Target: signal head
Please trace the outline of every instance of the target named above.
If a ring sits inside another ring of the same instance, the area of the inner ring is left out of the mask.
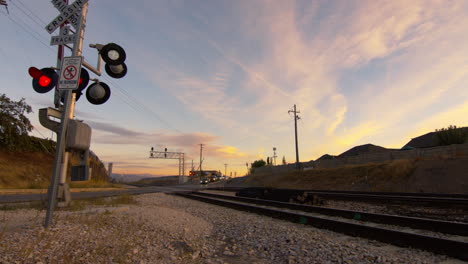
[[[121,63],[123,64],[114,65],[106,64],[105,66],[105,70],[107,74],[111,77],[116,78],[121,78],[125,76],[127,72],[127,67],[125,63]]]
[[[117,65],[121,64],[125,61],[126,57],[126,53],[122,47],[114,43],[110,43],[106,45],[100,50],[101,58],[108,64],[113,65]]]
[[[81,91],[85,89],[87,86],[89,82],[90,77],[88,72],[85,68],[81,68],[80,76],[79,81],[78,89],[77,90]]]
[[[96,82],[91,85],[90,85],[86,91],[86,96],[89,102],[93,104],[98,105],[105,103],[110,97],[111,93],[110,89],[108,85],[102,82]]]
[[[48,92],[55,87],[58,81],[58,75],[54,69],[50,68],[46,68],[40,69],[40,70],[34,67],[30,67],[28,71],[29,73],[33,78],[32,82],[33,88],[36,92],[41,93],[46,93]]]

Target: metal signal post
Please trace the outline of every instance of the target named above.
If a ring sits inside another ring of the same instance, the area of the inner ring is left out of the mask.
[[[64,183],[66,180],[60,178],[66,178],[66,170],[68,159],[68,155],[65,151],[66,130],[68,125],[68,121],[73,118],[74,112],[75,98],[72,90],[65,90],[65,95],[64,106],[62,112],[61,124],[57,139],[57,146],[54,161],[54,166],[52,180],[48,192],[48,204],[44,226],[47,228],[52,222],[53,212],[55,208],[59,184],[59,181]],[[87,2],[82,6],[81,13],[81,20],[78,26],[77,37],[73,47],[72,56],[81,56],[85,25],[88,8],[88,4]],[[62,190],[62,195],[68,198],[69,192],[66,185],[65,185]]]
[[[89,74],[82,66],[87,68],[97,75],[101,77],[101,60],[105,61],[106,73],[113,78],[121,78],[127,74],[127,67],[124,62],[126,58],[126,54],[123,48],[114,43],[89,45],[98,50],[98,65],[96,69],[83,60],[82,53],[84,35],[88,6],[88,0],[76,0],[68,6],[68,0],[51,0],[51,4],[61,13],[44,28],[50,34],[60,27],[60,33],[56,36],[52,36],[50,45],[58,45],[57,68],[39,68],[30,67],[28,71],[32,78],[33,89],[39,93],[46,93],[56,87],[54,99],[55,107],[60,109],[44,108],[39,110],[39,120],[42,125],[57,133],[57,142],[52,179],[48,191],[48,204],[44,226],[47,228],[52,222],[53,212],[57,204],[57,198],[61,201],[58,205],[67,206],[71,199],[67,179],[67,169],[70,150],[84,151],[81,165],[77,167],[74,174],[72,169],[72,180],[88,180],[89,172],[87,165],[91,136],[91,128],[82,122],[74,121],[75,104],[88,84]],[[105,103],[110,98],[110,89],[108,85],[93,78],[95,82],[86,89],[86,97],[90,103],[97,105]],[[64,58],[64,46],[72,50],[72,55]],[[50,116],[61,119],[60,123],[49,119]],[[72,32],[71,27],[72,25],[76,32]],[[72,48],[66,44],[74,44]],[[60,76],[56,75],[59,70]]]

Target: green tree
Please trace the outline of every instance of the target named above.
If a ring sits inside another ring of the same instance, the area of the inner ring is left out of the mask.
[[[9,98],[4,94],[0,94],[0,147],[2,147],[11,150],[21,148],[21,146],[27,144],[29,139],[28,132],[32,131],[33,127],[28,119],[25,114],[28,114],[32,112],[32,108],[26,103],[24,98],[18,101],[14,101]]]
[[[251,166],[250,172],[253,173],[253,172],[255,168],[259,168],[265,166],[266,166],[267,162],[266,164],[265,160],[261,159],[259,160],[257,160],[252,163]]]
[[[282,164],[285,165],[287,165],[287,163],[284,155],[282,159]]]
[[[453,125],[448,126],[450,127],[440,129],[436,129],[436,134],[440,145],[462,144],[466,142],[468,142],[468,129],[464,128],[458,128]]]

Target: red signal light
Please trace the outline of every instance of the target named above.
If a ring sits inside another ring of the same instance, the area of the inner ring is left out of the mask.
[[[32,81],[32,85],[34,90],[39,93],[46,93],[48,92],[55,87],[58,81],[58,76],[54,68],[44,68],[40,69],[40,70],[34,67],[29,67],[28,72],[33,79]]]
[[[51,82],[51,78],[48,77],[44,75],[43,75],[41,76],[40,76],[38,80],[38,84],[42,87],[44,87],[48,86]]]

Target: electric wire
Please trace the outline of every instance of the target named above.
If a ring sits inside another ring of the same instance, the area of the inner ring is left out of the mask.
[[[12,4],[25,15],[32,21],[41,28],[43,28],[43,25],[47,25],[48,24],[44,23],[41,21],[43,24],[40,24],[37,20],[37,19],[32,18],[31,15],[26,13],[23,9],[24,8],[22,8],[17,5],[16,5],[15,1],[11,1],[10,3]],[[28,8],[28,10],[31,14],[35,14],[33,13],[32,13]]]
[[[128,92],[119,85],[112,80],[106,76],[104,76],[104,80],[105,79],[111,83],[113,87],[117,88],[118,91],[132,103],[138,107],[134,108],[132,105],[131,107],[135,110],[142,113],[149,114],[160,122],[162,123],[171,129],[179,133],[184,134],[183,132],[173,126],[167,121],[165,120],[156,113],[150,108],[148,107],[142,102],[134,97]]]
[[[27,28],[20,23],[19,23],[12,18],[11,15],[8,15],[7,18],[12,22],[19,27],[25,32],[38,41],[43,45],[49,50],[52,52],[54,52],[52,48],[42,40],[40,39],[32,33],[31,32],[31,31],[36,32],[36,31]],[[28,27],[29,27],[23,20],[22,22]]]
[[[116,88],[119,93],[117,93],[118,97],[126,104],[132,109],[137,112],[148,114],[162,123],[169,128],[179,133],[183,134],[183,132],[176,128],[168,122],[139,100],[134,97],[112,80],[104,75],[104,78],[112,84]],[[54,54],[55,50],[38,37],[35,35],[41,36],[38,32],[30,27],[28,23],[18,17],[15,17],[21,22],[18,22],[9,15],[8,14],[8,19],[18,26],[25,32],[43,45]],[[23,6],[27,11],[28,9],[29,14],[20,7],[13,2],[11,3],[32,21],[37,25],[42,28],[41,24],[37,21],[39,20],[42,24],[47,24],[41,19],[23,3],[18,0],[16,1]]]
[[[31,13],[29,14],[31,14],[38,20],[43,24],[41,25],[47,25],[47,23],[38,16],[31,10],[25,5],[23,4],[21,0],[18,0],[14,1],[19,3]],[[13,1],[12,3],[14,3]]]

